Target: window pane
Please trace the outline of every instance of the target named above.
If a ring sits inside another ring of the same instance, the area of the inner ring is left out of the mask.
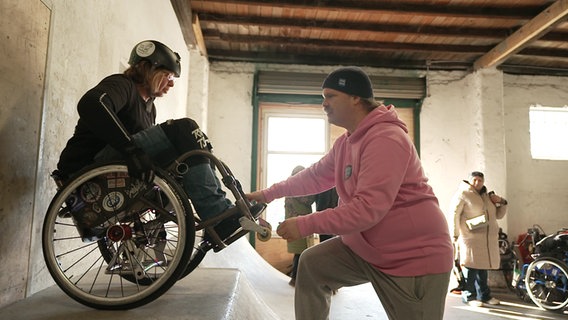
[[[547,107],[538,105],[530,107],[529,111],[530,125],[530,132],[531,152],[533,159],[564,160],[568,160],[568,139],[564,139],[568,134],[568,107],[557,108]]]
[[[284,180],[290,176],[292,171],[295,167],[299,165],[307,167],[316,162],[322,157],[322,154],[314,155],[292,154],[268,154],[268,159],[269,167],[267,173],[267,185],[269,186],[277,182]]]
[[[278,151],[283,152],[325,152],[325,127],[326,123],[324,119],[320,118],[303,118],[273,117],[268,117],[268,152]]]
[[[292,171],[296,166],[301,165],[307,168],[312,164],[318,161],[322,156],[322,154],[316,155],[288,154],[269,154],[267,159],[268,163],[267,182],[267,186],[268,186],[286,179],[291,175]],[[279,223],[284,220],[284,199],[277,199],[269,204],[266,210],[266,219],[272,226],[275,231]]]

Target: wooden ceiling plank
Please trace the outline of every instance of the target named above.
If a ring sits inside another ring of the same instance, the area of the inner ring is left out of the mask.
[[[198,16],[197,14],[193,14],[192,21],[192,25],[193,31],[199,51],[202,56],[207,57],[207,49],[205,43]]]
[[[298,9],[307,10],[320,10],[344,12],[349,11],[363,12],[366,14],[381,14],[386,15],[390,14],[414,16],[418,15],[444,17],[454,17],[490,19],[530,19],[534,16],[535,12],[541,12],[544,8],[540,5],[498,6],[499,5],[473,6],[465,4],[439,5],[423,5],[415,3],[402,3],[395,1],[364,1],[342,0],[316,1],[278,0],[212,0],[202,1],[192,0],[192,2],[200,3],[199,7],[204,8],[217,2],[229,3],[243,6]]]
[[[369,41],[339,40],[305,39],[296,39],[280,36],[257,36],[215,33],[209,34],[206,33],[206,39],[223,41],[229,43],[246,43],[260,45],[265,45],[279,48],[284,44],[287,46],[293,46],[305,48],[320,48],[320,50],[332,50],[345,49],[355,51],[396,51],[433,52],[444,52],[474,54],[482,54],[490,50],[491,46],[467,45],[435,44],[421,43],[401,43]]]
[[[514,54],[523,49],[527,44],[543,35],[546,31],[556,24],[562,21],[568,14],[568,0],[559,0],[527,23],[500,43],[486,54],[480,57],[474,64],[473,69],[477,70],[498,65]]]
[[[252,61],[259,63],[291,63],[315,65],[327,65],[331,64],[352,65],[362,65],[376,67],[398,68],[405,69],[426,69],[427,61],[419,59],[413,60],[403,60],[378,58],[374,56],[369,55],[365,57],[347,57],[343,55],[333,53],[321,54],[312,54],[304,52],[300,54],[265,52],[240,52],[210,49],[209,54],[210,58],[214,60],[245,61],[249,62]],[[430,70],[445,69],[449,64],[453,70],[466,70],[471,68],[471,63],[467,63],[456,61],[447,61],[447,65],[441,68],[437,65],[430,66]]]
[[[360,31],[383,32],[402,34],[432,35],[439,36],[470,37],[499,39],[510,34],[509,29],[483,28],[479,28],[459,26],[444,27],[434,26],[424,26],[392,23],[384,24],[370,23],[329,21],[315,21],[317,20],[304,21],[292,19],[255,17],[246,16],[224,15],[217,14],[213,15],[209,14],[199,13],[200,20],[204,22],[213,22],[223,24],[254,25],[260,26],[282,28],[323,29],[327,29],[331,31]]]
[[[191,5],[189,0],[170,0],[171,3],[178,20],[183,36],[187,46],[191,48],[197,46],[197,41],[193,32],[192,23],[192,12]]]
[[[349,22],[337,23],[329,22],[317,23],[317,19],[306,19],[309,21],[305,21],[290,19],[278,19],[254,17],[202,14],[200,14],[200,20],[204,23],[235,24],[259,27],[259,26],[273,28],[301,28],[302,31],[311,31],[320,33],[327,30],[334,31],[357,31],[384,32],[400,34],[414,34],[422,36],[440,36],[464,38],[464,37],[473,38],[498,39],[508,36],[520,28],[513,28],[512,30],[505,28],[488,28],[453,26],[444,27],[438,26],[420,26],[389,24],[365,23],[347,23]],[[568,32],[556,32],[552,31],[540,37],[540,40],[565,43],[568,38]]]

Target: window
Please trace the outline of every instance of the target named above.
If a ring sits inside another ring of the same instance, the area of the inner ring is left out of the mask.
[[[532,159],[562,160],[568,160],[568,139],[564,138],[568,135],[568,106],[560,107],[547,107],[539,105],[534,105],[529,107],[530,133],[530,140]]]

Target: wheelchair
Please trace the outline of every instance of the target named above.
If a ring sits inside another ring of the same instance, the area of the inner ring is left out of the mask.
[[[532,302],[542,309],[552,311],[563,312],[568,306],[568,229],[561,229],[555,233],[545,237],[536,243],[534,247],[533,260],[523,265],[517,277],[518,281],[514,285],[521,290],[525,292]]]
[[[125,310],[138,307],[153,301],[162,295],[178,281],[192,272],[210,250],[218,252],[249,232],[256,232],[258,240],[267,241],[271,238],[271,226],[258,216],[265,209],[266,204],[251,204],[246,198],[240,184],[226,165],[207,151],[195,150],[183,154],[168,168],[156,169],[153,181],[148,183],[129,177],[127,167],[124,162],[114,162],[94,165],[83,169],[65,183],[53,174],[58,190],[47,210],[42,229],[42,249],[47,268],[55,282],[68,296],[84,305],[100,310]],[[219,173],[225,186],[235,197],[235,207],[213,218],[202,221],[194,211],[189,198],[182,187],[182,175],[189,169],[184,161],[194,155],[208,157]],[[233,234],[222,240],[213,227],[223,219],[238,219],[240,226]]]

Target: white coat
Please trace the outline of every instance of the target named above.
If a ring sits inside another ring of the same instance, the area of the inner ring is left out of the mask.
[[[453,232],[454,238],[458,238],[460,262],[464,267],[484,270],[499,269],[500,265],[500,257],[498,239],[499,226],[496,220],[503,218],[507,211],[507,205],[502,205],[498,207],[491,201],[485,185],[479,193],[469,182],[464,180],[453,198],[450,209],[453,214]],[[470,231],[466,225],[466,220],[481,215],[485,209],[487,213],[488,223],[486,226]]]

